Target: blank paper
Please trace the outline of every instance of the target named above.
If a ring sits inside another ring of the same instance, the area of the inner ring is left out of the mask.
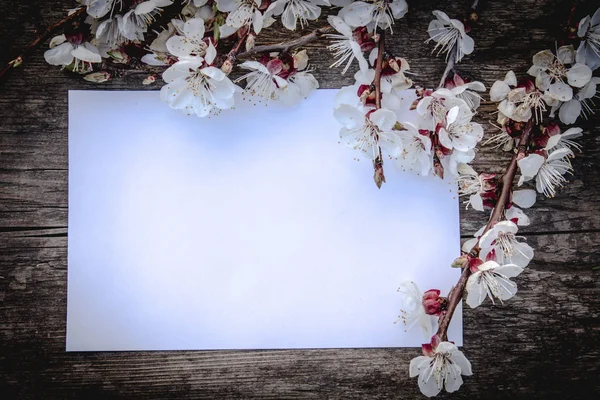
[[[374,185],[370,160],[355,161],[356,152],[339,143],[339,125],[332,115],[335,90],[319,90],[295,108],[238,101],[236,108],[206,119],[178,114],[160,101],[158,92],[76,91],[69,92],[69,194],[67,347],[68,351],[386,347],[418,346],[428,341],[419,330],[405,332],[402,324],[396,324],[402,298],[396,289],[402,281],[414,280],[422,290],[439,287],[445,295],[460,274],[449,265],[460,252],[458,202],[454,182],[396,170],[391,159],[385,162],[386,182],[380,190]],[[460,309],[453,320],[449,335],[458,345],[462,345],[462,326]],[[406,91],[407,104],[415,97]]]

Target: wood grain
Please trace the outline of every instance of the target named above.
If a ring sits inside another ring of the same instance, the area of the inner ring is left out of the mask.
[[[0,87],[0,396],[4,398],[303,398],[419,398],[416,381],[408,378],[408,361],[419,353],[418,349],[166,352],[64,353],[67,273],[67,89],[158,90],[141,84],[145,73],[134,73],[106,84],[94,85],[45,64],[41,48]],[[528,213],[533,223],[521,231],[537,252],[534,261],[518,279],[519,294],[503,306],[489,306],[464,310],[464,350],[473,364],[474,374],[453,398],[582,398],[599,393],[598,368],[600,364],[600,286],[594,266],[600,265],[600,164],[600,133],[597,116],[584,124],[583,152],[575,161],[575,172],[570,184],[555,199],[539,201]],[[480,12],[481,25],[472,33],[477,50],[459,65],[460,73],[490,85],[502,77],[508,69],[524,75],[534,52],[553,47],[559,25],[565,21],[573,3],[556,0],[481,1]],[[471,3],[437,1],[409,1],[409,13],[387,38],[391,53],[408,59],[420,85],[434,86],[444,69],[444,61],[429,54],[431,46],[424,45],[431,10],[439,8],[453,15],[462,15]],[[68,0],[28,1],[0,0],[0,62],[11,60],[34,38],[34,30],[59,20],[74,3]],[[352,72],[341,76],[339,70],[326,68],[332,61],[320,42],[308,45],[315,74],[324,88],[335,88],[352,83]],[[475,163],[476,169],[500,172],[511,155],[481,147]],[[461,216],[462,235],[466,238],[486,222],[486,215],[463,209]],[[485,103],[478,118],[492,133],[493,105]],[[280,36],[273,27],[260,37],[259,43],[280,42]],[[597,2],[577,2],[581,16],[593,11]],[[104,123],[109,116],[98,115],[97,123]],[[308,29],[324,24],[322,20]]]

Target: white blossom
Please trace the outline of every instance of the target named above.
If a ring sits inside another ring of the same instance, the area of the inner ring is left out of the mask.
[[[535,77],[536,86],[547,95],[556,100],[565,102],[573,99],[573,87],[580,88],[586,85],[591,78],[592,74],[591,69],[587,65],[575,62],[575,51],[572,46],[562,46],[557,51],[557,55],[555,55],[549,50],[544,50],[537,53],[533,56],[533,66],[527,71],[530,75]]]
[[[266,66],[256,61],[246,61],[238,66],[242,68],[250,71],[236,80],[238,82],[245,79],[247,83],[245,91],[254,96],[260,97],[268,101],[277,99],[280,90],[286,88],[289,82],[277,75],[282,71],[283,65],[281,60],[275,59],[270,61]]]
[[[65,67],[72,65],[73,72],[87,72],[92,69],[91,64],[96,63],[100,63],[102,59],[97,47],[87,42],[80,44],[76,44],[66,40],[63,34],[52,39],[51,44],[52,48],[46,51],[44,55],[46,62],[52,65]]]
[[[407,129],[399,132],[402,150],[397,160],[398,165],[405,170],[414,170],[422,176],[427,176],[432,167],[432,153],[431,149],[432,145],[431,139],[426,135],[421,134],[413,124],[406,122],[401,123]]]
[[[387,61],[394,72],[390,73],[382,72],[381,81],[381,87],[382,93],[388,93],[392,91],[400,91],[408,89],[413,85],[413,81],[405,75],[409,73],[410,65],[406,59],[399,57],[390,57]],[[375,67],[377,56],[378,58],[378,48],[374,47],[369,56],[369,61],[372,66]],[[368,75],[372,74],[373,78],[370,82],[374,79],[375,71],[374,69],[370,70]]]
[[[287,86],[281,89],[279,96],[279,100],[284,104],[290,106],[295,105],[303,99],[307,98],[310,93],[319,88],[318,82],[314,76],[308,72],[302,71],[293,75],[287,79]]]
[[[459,389],[463,382],[461,375],[469,376],[473,374],[470,363],[461,351],[459,351],[456,345],[450,342],[441,342],[433,349],[423,356],[419,356],[411,360],[409,370],[409,374],[410,378],[418,376],[418,384],[421,391],[425,396],[430,397],[436,396],[443,388],[449,393],[454,392]]]
[[[269,6],[264,15],[273,15],[277,16],[281,15],[281,21],[285,28],[292,31],[296,30],[297,26],[297,22],[300,22],[300,27],[304,28],[307,24],[309,20],[316,20],[321,14],[321,10],[320,6],[329,6],[331,5],[328,0],[277,0],[272,3]]]
[[[408,10],[408,6],[405,0],[395,0],[391,1],[385,0],[372,0],[368,1],[354,1],[343,7],[340,11],[339,16],[343,18],[347,24],[354,27],[366,26],[372,32],[377,27],[384,29],[392,29],[395,19],[399,19],[403,17]]]
[[[334,116],[343,126],[340,131],[340,138],[343,143],[356,150],[362,155],[367,158],[373,160],[383,156],[382,151],[386,150],[390,157],[396,158],[402,150],[401,143],[398,132],[393,130],[396,121],[396,117],[394,112],[385,109],[369,110],[361,106],[357,107],[345,104],[343,104],[334,110]]]
[[[252,27],[255,33],[258,34],[262,30],[264,23],[264,18],[259,8],[261,6],[262,0],[216,0],[217,8],[219,11],[229,13],[226,19],[226,25],[237,30],[243,26]]]
[[[343,19],[337,16],[329,16],[328,19],[329,24],[340,34],[330,34],[326,36],[332,40],[332,44],[328,46],[328,49],[332,51],[335,61],[330,67],[337,67],[341,65],[346,64],[341,74],[345,74],[354,60],[356,59],[361,70],[366,71],[369,67],[361,49],[360,44],[355,40],[352,29],[349,25],[345,23]]]
[[[588,83],[580,89],[577,92],[569,102],[560,103],[553,107],[551,115],[552,118],[557,107],[559,110],[559,119],[564,123],[569,125],[575,123],[578,117],[582,114],[586,119],[589,115],[594,113],[592,98],[596,97],[597,86],[600,82],[600,77],[592,77]]]
[[[166,42],[166,48],[168,52],[182,60],[192,59],[204,56],[209,45],[203,40],[205,31],[205,25],[203,20],[199,18],[194,18],[184,22],[186,23],[182,26],[183,36],[176,35],[169,38]]]
[[[510,221],[502,221],[497,223],[485,233],[481,237],[479,243],[481,248],[480,257],[483,260],[493,259],[500,264],[514,264],[522,268],[527,266],[534,255],[533,249],[526,243],[518,239],[525,239],[517,235],[518,229],[516,224]],[[531,191],[535,197],[535,191]]]
[[[149,25],[153,23],[157,15],[162,12],[162,8],[172,4],[172,0],[149,0],[138,4],[136,7],[125,13],[120,21],[120,30],[122,35],[129,40],[144,40],[144,33],[146,33]]]
[[[426,96],[421,99],[417,105],[416,109],[418,113],[424,117],[425,127],[431,131],[435,131],[438,124],[447,125],[449,116],[451,121],[454,121],[459,112],[460,108],[462,113],[470,113],[470,109],[465,101],[454,96],[450,90],[443,88],[435,90],[430,96]],[[451,114],[449,113],[454,109]]]
[[[113,48],[119,45],[127,39],[122,35],[120,28],[123,24],[121,15],[117,15],[113,18],[109,18],[101,22],[96,28],[95,35],[96,39],[105,44],[112,49]]]
[[[581,150],[581,146],[576,142],[572,140],[576,138],[581,137],[583,130],[580,128],[571,128],[564,132],[550,137],[546,145],[545,150],[550,152],[558,149],[565,148],[573,149],[577,150]]]
[[[425,338],[430,338],[433,334],[433,324],[436,317],[426,314],[423,304],[423,294],[415,283],[411,281],[407,281],[402,283],[398,289],[402,296],[401,314],[397,322],[401,320],[405,327],[405,331],[408,331],[417,325],[419,325]]]
[[[577,34],[582,40],[577,50],[577,54],[576,58],[577,62],[586,64],[590,69],[594,70],[600,67],[600,8],[598,8],[591,18],[587,16],[580,21]]]
[[[449,89],[453,95],[465,101],[472,111],[475,111],[479,108],[482,97],[477,92],[484,92],[486,89],[484,84],[480,82],[476,81],[469,82],[465,82],[461,79],[459,80],[455,79],[453,87]]]
[[[547,197],[554,197],[558,188],[562,187],[567,180],[564,175],[572,170],[570,158],[574,156],[572,150],[567,147],[563,147],[550,152],[547,157],[534,153],[518,161],[518,165],[521,171],[522,175],[519,180],[519,185],[526,181],[536,178],[536,188],[539,193],[543,193]]]
[[[467,210],[470,204],[475,210],[484,211],[484,203],[482,195],[485,191],[492,189],[488,183],[489,179],[493,179],[494,175],[486,174],[479,174],[469,165],[465,163],[460,163],[457,167],[457,179],[459,194],[461,196],[469,196],[469,199],[466,203]]]
[[[472,53],[474,49],[474,40],[466,34],[463,23],[458,20],[449,18],[443,11],[435,10],[433,14],[437,18],[429,23],[428,31],[430,38],[426,41],[432,41],[436,42],[436,46],[434,47],[434,51],[438,50],[438,54],[442,53],[446,53],[446,58],[448,58],[451,50],[455,49],[455,62],[460,62],[464,56]]]
[[[511,298],[517,293],[517,285],[508,278],[517,277],[524,269],[514,264],[499,265],[496,261],[490,261],[485,262],[477,267],[477,271],[472,274],[468,279],[466,286],[467,293],[466,302],[471,308],[475,308],[482,304],[487,296],[494,304],[494,298],[498,299],[502,302]]]
[[[237,88],[221,70],[211,65],[216,57],[216,51],[212,43],[207,50],[205,58],[197,57],[184,59],[179,61],[167,69],[163,74],[163,78],[167,84],[161,90],[161,99],[169,104],[171,108],[183,111],[189,114],[193,113],[200,117],[204,117],[217,110],[230,109],[234,104],[234,94]]]
[[[122,0],[81,0],[80,2],[87,7],[86,10],[87,14],[94,18],[101,18],[113,11],[113,8],[117,5],[122,9]]]
[[[464,106],[461,104],[453,106],[448,112],[445,120],[445,124],[438,130],[438,136],[441,144],[448,149],[456,149],[460,151],[467,151],[474,148],[483,137],[483,129],[481,125],[471,121],[473,114],[469,106]]]

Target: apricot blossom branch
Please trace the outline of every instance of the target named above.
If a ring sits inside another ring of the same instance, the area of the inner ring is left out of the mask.
[[[29,53],[42,43],[46,41],[49,37],[61,28],[83,15],[86,11],[86,7],[84,6],[79,8],[59,21],[47,27],[31,42],[26,46],[16,58],[8,62],[2,70],[0,70],[0,82],[6,74],[11,70],[18,67],[22,64]]]

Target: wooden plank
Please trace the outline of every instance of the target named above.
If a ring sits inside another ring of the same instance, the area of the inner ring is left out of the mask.
[[[4,322],[0,327],[2,365],[6,366],[0,380],[4,392],[23,398],[44,392],[47,397],[81,397],[93,390],[97,395],[127,397],[142,393],[147,397],[170,397],[177,394],[192,398],[230,397],[235,398],[321,398],[325,397],[414,398],[418,392],[415,381],[408,378],[407,367],[410,359],[419,354],[419,349],[378,349],[263,351],[225,351],[64,353],[66,301],[66,237],[24,237],[2,234],[0,241],[6,244],[0,251],[0,267],[2,271],[0,313]],[[600,263],[600,233],[541,234],[529,237],[528,241],[537,251],[535,260],[517,280],[519,287],[518,295],[503,306],[488,306],[465,310],[465,352],[472,362],[475,373],[455,398],[480,398],[492,392],[499,397],[548,398],[564,393],[590,394],[600,389],[597,379],[600,331],[600,284],[592,267]],[[390,323],[396,318],[391,314]]]

